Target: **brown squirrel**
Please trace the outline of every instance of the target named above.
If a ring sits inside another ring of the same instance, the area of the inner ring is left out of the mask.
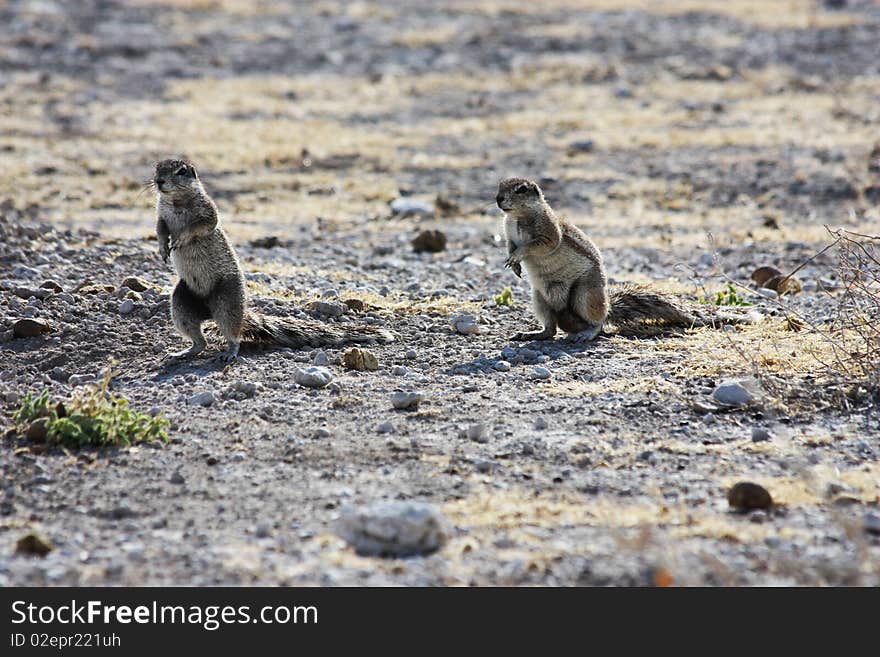
[[[190,349],[169,355],[173,360],[198,355],[207,345],[201,326],[205,320],[212,319],[229,347],[219,358],[228,362],[236,359],[241,341],[265,345],[295,347],[334,345],[350,342],[392,342],[394,335],[383,329],[366,326],[333,326],[298,319],[267,317],[247,308],[246,284],[238,259],[225,233],[220,225],[217,207],[205,190],[193,165],[185,160],[167,159],[156,163],[153,183],[157,193],[157,233],[160,255],[166,263],[170,258],[180,278],[171,295],[171,317],[178,332],[192,341]]]
[[[505,264],[520,278],[524,266],[532,287],[532,307],[537,318],[542,324],[542,330],[514,334],[511,340],[544,340],[552,338],[560,328],[574,341],[590,341],[613,325],[619,329],[633,328],[648,323],[677,327],[709,326],[754,322],[754,317],[748,314],[720,313],[705,314],[696,310],[688,310],[666,296],[636,285],[625,285],[610,291],[601,254],[593,242],[577,227],[554,213],[536,182],[522,178],[507,178],[500,182],[496,199],[497,206],[506,213],[504,225],[509,255]]]

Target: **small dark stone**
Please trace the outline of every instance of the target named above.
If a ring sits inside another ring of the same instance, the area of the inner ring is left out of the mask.
[[[46,425],[47,421],[47,418],[39,418],[32,422],[28,428],[25,434],[26,439],[32,442],[41,443],[45,441],[48,433]]]
[[[730,506],[740,511],[747,511],[757,509],[770,509],[773,505],[772,497],[769,492],[763,487],[757,484],[750,482],[738,482],[729,490],[727,498]]]
[[[138,277],[134,276],[131,276],[124,279],[120,287],[127,288],[135,292],[143,292],[150,288],[150,284]]]
[[[52,544],[45,538],[33,533],[30,533],[19,539],[16,543],[16,553],[24,554],[28,554],[36,556],[43,557],[53,550]]]
[[[250,242],[250,246],[258,248],[273,248],[278,247],[281,243],[280,239],[277,236],[271,235],[269,236],[263,237],[255,239]]]
[[[446,249],[447,239],[445,234],[438,230],[422,230],[412,241],[412,246],[415,252],[440,252]]]
[[[51,328],[49,324],[41,320],[29,319],[19,319],[12,325],[13,334],[15,338],[29,338],[38,336],[44,333],[50,332]]]
[[[567,150],[570,155],[584,153],[592,153],[596,145],[592,139],[586,139],[573,142],[568,145]]]

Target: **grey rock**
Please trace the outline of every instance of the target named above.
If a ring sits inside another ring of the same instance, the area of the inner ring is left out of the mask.
[[[329,359],[326,353],[322,350],[318,350],[314,355],[312,359],[312,363],[317,366],[324,366],[329,364]]]
[[[488,473],[493,469],[494,465],[492,461],[485,459],[477,459],[474,464],[478,472],[483,473]]]
[[[539,416],[534,423],[534,429],[538,431],[543,430],[547,428],[548,424],[545,418]]]
[[[880,535],[880,514],[872,511],[866,514],[864,522],[864,528],[867,533],[876,535]]]
[[[76,374],[69,377],[68,382],[71,386],[79,386],[95,381],[95,374]]]
[[[134,302],[130,299],[125,299],[119,304],[118,308],[118,312],[123,315],[130,314],[134,309]]]
[[[573,142],[568,145],[567,150],[569,154],[588,153],[592,152],[596,146],[592,139],[586,139]]]
[[[511,368],[511,363],[505,360],[501,360],[494,363],[493,368],[498,371],[505,372],[509,371]]]
[[[756,443],[768,441],[773,440],[775,436],[771,432],[764,428],[760,427],[753,427],[751,431],[751,440]]]
[[[332,373],[326,368],[314,366],[303,368],[297,368],[294,373],[294,381],[301,386],[312,388],[321,388],[327,385],[332,381],[333,377]]]
[[[348,308],[345,304],[336,302],[317,300],[309,303],[305,306],[306,310],[328,317],[338,317],[344,314]]]
[[[337,534],[359,554],[367,556],[398,557],[426,555],[434,552],[444,545],[450,535],[450,523],[433,505],[415,502],[384,502],[372,506],[361,508],[344,507],[335,528]]]
[[[51,331],[51,326],[45,321],[34,319],[19,319],[12,324],[12,331],[15,338],[28,338],[37,336]]]
[[[762,297],[769,299],[775,299],[779,297],[779,293],[774,290],[767,288],[761,287],[756,290],[756,294]]]
[[[488,442],[488,436],[486,432],[486,427],[482,422],[469,425],[463,432],[465,438],[477,442],[484,443]]]
[[[451,321],[451,325],[455,330],[457,332],[463,335],[475,335],[480,333],[480,328],[477,322],[477,318],[472,313],[462,313],[454,316]]]
[[[196,405],[206,407],[211,406],[215,400],[215,396],[213,392],[208,390],[194,394],[187,399],[187,403],[191,405]]]
[[[235,381],[231,387],[232,391],[243,394],[244,396],[249,398],[255,396],[257,388],[256,383],[245,381]]]
[[[406,376],[409,370],[403,366],[397,365],[392,367],[391,374],[395,376]]]
[[[429,217],[434,214],[434,205],[414,199],[408,198],[398,198],[390,203],[390,208],[393,214],[397,216],[404,217],[412,216]]]
[[[185,479],[179,470],[175,470],[169,478],[169,482],[176,485],[182,485],[185,483]]]
[[[726,406],[744,406],[754,401],[755,397],[741,382],[735,381],[725,381],[716,387],[712,394],[712,398],[717,402]]]
[[[540,366],[534,366],[531,371],[531,378],[537,380],[545,380],[551,378],[552,372],[548,369],[544,367]]]
[[[414,391],[397,391],[392,394],[392,404],[395,409],[403,410],[404,409],[417,408],[424,397],[422,392]]]
[[[394,432],[394,425],[389,421],[381,423],[376,427],[376,432],[380,434],[389,434]]]

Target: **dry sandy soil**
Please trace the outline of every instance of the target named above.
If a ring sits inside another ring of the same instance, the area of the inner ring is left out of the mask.
[[[789,271],[829,243],[824,224],[876,232],[878,187],[866,165],[880,125],[880,4],[787,1],[605,0],[278,3],[229,0],[0,1],[0,330],[0,420],[8,427],[20,396],[47,388],[63,399],[82,375],[96,375],[115,358],[113,392],[172,420],[169,445],[72,452],[32,448],[19,437],[0,441],[0,584],[637,585],[880,584],[880,537],[874,520],[880,495],[878,420],[871,403],[841,398],[818,360],[829,348],[814,331],[786,331],[785,316],[794,312],[821,326],[836,308],[834,251],[812,260],[798,273],[809,284],[802,294],[774,302],[740,289],[767,320],[735,331],[699,329],[651,337],[605,337],[583,348],[556,341],[511,346],[506,337],[531,322],[527,284],[505,270],[499,213],[491,205],[499,178],[517,174],[540,180],[550,201],[598,242],[613,280],[649,283],[693,302],[733,281],[747,288],[751,269],[768,263]],[[186,346],[169,325],[167,295],[175,276],[157,257],[149,179],[154,160],[180,154],[195,161],[246,267],[255,305],[272,314],[298,314],[317,297],[360,298],[367,310],[324,321],[380,323],[399,334],[398,343],[374,348],[381,367],[375,372],[349,372],[339,364],[340,349],[327,349],[335,384],[317,391],[295,385],[292,373],[315,357],[309,350],[250,351],[228,368],[205,357],[173,368],[159,363],[162,353]],[[392,499],[425,501],[438,507],[454,525],[448,544],[431,556],[392,560],[359,556],[332,531],[342,507]],[[747,409],[713,408],[710,393],[724,379],[754,376],[771,383]],[[731,512],[725,492],[738,479],[763,483],[779,505],[771,511]],[[134,311],[122,315],[116,292],[76,293],[83,282],[114,286],[134,274],[162,288],[134,299]],[[443,230],[450,244],[441,254],[414,254],[409,240],[423,227]],[[11,322],[29,316],[47,319],[54,331],[37,338],[9,339]],[[402,196],[436,205],[433,217],[394,217],[388,204]],[[16,540],[32,531],[55,547],[43,558],[15,552]],[[450,317],[465,310],[479,316],[482,333],[465,337],[449,327]],[[394,390],[423,391],[418,411],[395,411],[389,401]],[[40,300],[16,293],[49,279],[65,290]],[[486,442],[470,441],[460,430],[482,421]],[[512,286],[515,306],[497,307],[492,297]],[[217,397],[207,409],[187,401],[205,390]],[[772,439],[753,443],[752,429],[768,429]],[[550,379],[535,380],[535,365],[550,369]]]

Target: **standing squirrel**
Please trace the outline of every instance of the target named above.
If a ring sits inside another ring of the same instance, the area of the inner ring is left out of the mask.
[[[542,330],[514,334],[512,340],[547,340],[555,335],[558,328],[568,333],[571,341],[591,341],[610,324],[620,328],[632,327],[649,322],[674,327],[708,326],[737,323],[752,323],[755,319],[747,314],[717,313],[706,316],[696,311],[687,310],[663,295],[635,285],[626,285],[609,292],[602,255],[592,241],[577,227],[556,215],[545,199],[538,183],[522,178],[508,178],[500,182],[496,199],[497,206],[506,213],[504,227],[507,241],[508,257],[505,265],[520,277],[524,266],[532,287],[532,307],[537,318],[542,324]]]
[[[204,189],[193,165],[185,160],[166,159],[156,164],[153,182],[157,193],[157,233],[160,254],[165,263],[170,258],[179,276],[171,297],[171,317],[178,332],[193,342],[191,348],[169,355],[173,359],[181,359],[197,355],[205,349],[207,343],[201,328],[204,321],[212,319],[229,347],[219,358],[225,362],[236,360],[242,340],[264,345],[294,347],[334,345],[350,342],[391,342],[395,338],[387,331],[373,327],[334,327],[319,323],[290,318],[267,317],[247,308],[246,284],[238,259],[219,222],[217,206]]]

